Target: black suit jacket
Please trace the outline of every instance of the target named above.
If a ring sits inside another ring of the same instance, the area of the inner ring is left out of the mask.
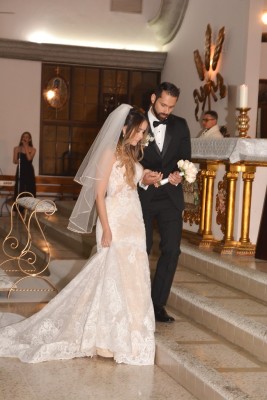
[[[144,156],[141,163],[145,169],[149,169],[163,173],[163,178],[167,178],[170,173],[178,170],[177,162],[182,159],[185,160],[191,160],[191,145],[189,128],[185,119],[174,115],[170,115],[166,129],[165,138],[162,152],[161,153],[155,141],[149,143],[149,144],[144,151]],[[164,190],[176,207],[180,210],[184,210],[184,201],[182,187],[181,185],[176,186],[169,184],[167,184],[159,188],[155,188],[154,185],[150,185],[147,190],[138,187],[139,196],[143,209],[149,208],[149,205],[158,190],[159,191]]]

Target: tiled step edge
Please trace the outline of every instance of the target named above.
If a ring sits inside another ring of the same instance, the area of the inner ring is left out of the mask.
[[[200,361],[178,344],[165,339],[160,334],[156,334],[156,364],[162,369],[178,383],[181,385],[199,400],[206,400],[210,399],[219,400],[253,400],[249,395],[245,393],[239,388],[228,381],[223,377],[214,369],[203,365]]]
[[[64,215],[68,220],[76,203],[76,201],[74,200],[58,200],[56,201],[55,201],[58,211],[61,215]]]
[[[171,292],[168,303],[172,307],[180,312],[226,339],[230,342],[238,346],[252,354],[262,361],[267,362],[267,327],[264,325],[223,307],[212,300],[205,298],[186,288],[173,286]]]
[[[65,227],[58,223],[53,217],[47,218],[44,216],[40,216],[39,219],[40,222],[45,225],[45,232],[50,235],[56,240],[57,240],[61,243],[68,246],[72,249],[83,258],[88,258],[96,241],[94,233],[88,234],[81,234],[70,231],[67,227],[67,221]]]
[[[226,259],[222,257],[218,259],[218,256],[211,252],[205,252],[195,248],[183,241],[181,248],[182,252],[179,259],[179,264],[204,275],[248,294],[260,300],[267,301],[267,274],[262,272],[240,267],[230,263],[229,259]]]
[[[43,280],[42,277],[32,277],[23,281],[23,285],[18,284],[18,289],[22,289],[22,291],[13,291],[8,299],[7,292],[0,295],[0,303],[18,302],[36,302],[40,303],[44,302],[48,302],[59,292],[79,273],[86,263],[86,260],[78,259],[65,259],[63,260],[52,260],[49,266],[50,272],[50,277],[45,277],[47,281]],[[51,291],[52,287],[50,286],[49,281],[56,289],[56,291]],[[22,277],[12,277],[13,282],[14,281]]]

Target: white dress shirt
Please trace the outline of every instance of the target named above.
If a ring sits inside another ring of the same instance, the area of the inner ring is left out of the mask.
[[[162,151],[164,142],[166,129],[166,125],[165,124],[161,124],[156,127],[153,126],[153,122],[158,120],[154,115],[150,109],[148,112],[148,117],[150,124],[152,132],[155,138],[155,141],[160,151]]]

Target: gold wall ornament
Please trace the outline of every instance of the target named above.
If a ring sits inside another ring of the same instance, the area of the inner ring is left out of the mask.
[[[205,36],[205,51],[204,64],[202,58],[198,50],[194,50],[194,59],[196,67],[200,80],[203,81],[205,80],[205,84],[198,89],[193,90],[193,94],[194,100],[196,104],[195,112],[195,116],[197,121],[199,120],[198,114],[200,109],[200,103],[203,103],[201,108],[202,112],[204,111],[207,103],[207,110],[211,110],[211,97],[215,102],[219,99],[216,94],[219,90],[219,95],[222,100],[226,95],[226,88],[222,75],[216,71],[221,54],[223,44],[225,36],[225,29],[223,26],[219,31],[215,46],[212,45],[212,38],[211,40],[212,33],[210,25],[208,23]],[[216,77],[216,81],[212,80],[214,74]]]

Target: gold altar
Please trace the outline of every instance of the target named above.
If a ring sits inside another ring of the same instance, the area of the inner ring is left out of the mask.
[[[198,232],[186,231],[186,235],[190,241],[206,249],[213,250],[222,254],[231,254],[251,256],[255,256],[255,244],[250,241],[250,227],[253,185],[258,167],[267,167],[267,140],[253,139],[225,139],[221,141],[192,139],[192,161],[198,165],[199,170],[197,181],[199,203],[194,206],[186,204],[184,215],[184,222],[192,225],[198,225]],[[215,219],[223,235],[222,239],[215,238],[211,222]],[[237,186],[242,187],[242,200],[237,203]],[[215,181],[219,168],[224,172],[215,187]],[[236,236],[236,226],[239,222],[239,235]],[[263,185],[267,186],[267,169]],[[240,221],[238,221],[237,212],[241,215]]]

